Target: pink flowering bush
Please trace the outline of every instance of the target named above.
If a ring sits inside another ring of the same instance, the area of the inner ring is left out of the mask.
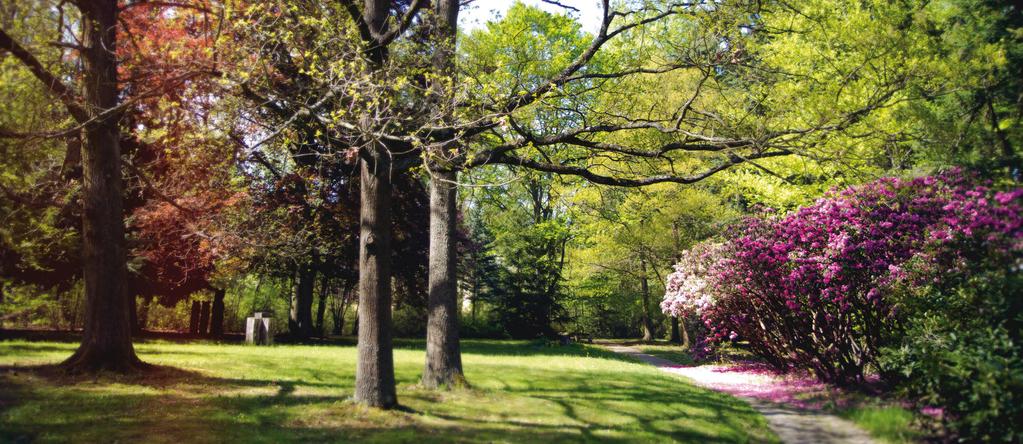
[[[935,227],[919,253],[905,265],[906,278],[892,288],[890,300],[900,308],[898,337],[882,350],[881,361],[887,380],[907,396],[925,405],[941,406],[941,418],[951,432],[967,442],[1019,442],[1023,439],[1023,327],[1023,190],[994,193],[975,187],[945,206],[950,213]]]
[[[997,193],[985,187],[972,184],[964,174],[954,171],[942,175],[908,180],[889,178],[831,193],[813,204],[790,214],[750,218],[727,234],[724,245],[686,257],[668,280],[668,293],[662,308],[669,312],[692,309],[699,313],[713,340],[737,339],[748,342],[750,350],[781,371],[795,367],[810,369],[819,380],[842,385],[864,383],[866,369],[881,369],[879,350],[897,339],[903,324],[900,304],[892,296],[893,289],[910,277],[904,268],[910,260],[923,254],[930,245],[961,236],[981,236],[993,230],[1004,234],[1018,229],[1018,193]],[[952,267],[963,260],[952,258]]]

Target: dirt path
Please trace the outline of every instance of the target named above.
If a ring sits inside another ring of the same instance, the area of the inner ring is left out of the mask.
[[[865,432],[851,422],[833,415],[809,409],[802,409],[781,403],[767,401],[756,397],[743,395],[744,393],[769,392],[774,379],[770,376],[723,372],[713,366],[683,367],[673,362],[643,353],[633,347],[614,345],[606,345],[611,351],[630,356],[657,367],[663,371],[691,379],[696,385],[733,394],[747,402],[767,419],[770,427],[785,444],[819,443],[823,444],[868,443],[876,442]]]

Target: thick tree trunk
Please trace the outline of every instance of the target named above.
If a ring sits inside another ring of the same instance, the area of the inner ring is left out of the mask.
[[[642,301],[641,314],[643,334],[642,341],[649,341],[653,340],[653,328],[650,315],[649,314],[649,301],[650,297],[648,279],[646,272],[646,264],[645,260],[641,260],[641,291]]]
[[[429,284],[426,359],[422,383],[427,388],[461,386],[466,384],[462,368],[459,339],[459,331],[455,243],[457,204],[456,193],[457,171],[445,165],[448,147],[444,146],[430,155],[434,157],[427,164],[431,167],[430,204]],[[434,19],[435,51],[432,58],[433,69],[440,78],[432,87],[440,109],[450,118],[452,109],[453,91],[449,84],[454,82],[454,62],[459,0],[437,0],[434,4]]]
[[[329,293],[329,280],[327,274],[323,272],[321,279],[321,284],[318,302],[315,331],[319,337],[325,337],[325,328],[324,321],[327,304],[327,300]]]
[[[303,340],[310,338],[313,334],[312,312],[312,308],[316,271],[314,267],[310,265],[302,265],[299,269],[297,282],[290,312],[289,326],[291,330],[291,334],[294,339]]]
[[[356,375],[355,400],[370,407],[391,408],[397,405],[391,333],[392,324],[391,303],[391,262],[392,258],[391,231],[391,197],[390,170],[385,155],[378,155],[372,164],[365,159],[361,160],[360,251],[359,273],[358,342],[358,359]]]
[[[214,291],[214,296],[211,309],[211,318],[209,334],[213,338],[217,338],[218,339],[223,337],[224,329],[225,306],[224,301],[226,293],[226,289],[216,288]]]
[[[430,221],[429,286],[426,355],[426,363],[421,383],[428,388],[459,386],[465,384],[461,361],[458,326],[455,244],[456,222],[456,185],[457,173],[453,171],[433,171],[430,186]]]
[[[120,151],[118,122],[116,118],[101,118],[87,127],[83,155],[83,245],[82,254],[86,307],[82,342],[76,352],[61,365],[73,372],[107,370],[125,373],[147,367],[136,356],[131,339],[132,328],[128,311],[127,277]],[[84,44],[84,96],[94,116],[118,105],[117,69],[115,53],[118,6],[115,0],[81,2]]]

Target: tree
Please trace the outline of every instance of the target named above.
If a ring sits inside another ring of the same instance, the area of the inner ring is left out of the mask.
[[[735,17],[748,21],[748,5],[736,5],[737,10],[699,7],[683,1],[638,5],[635,10],[613,10],[605,0],[600,31],[586,37],[571,20],[547,14],[536,33],[521,34],[520,46],[541,47],[548,34],[567,50],[551,60],[523,60],[541,68],[519,83],[489,63],[473,63],[465,73],[468,83],[455,95],[446,84],[454,84],[449,66],[453,34],[442,25],[457,17],[457,2],[439,2],[429,9],[424,1],[390,2],[367,0],[360,5],[350,0],[324,4],[308,2],[268,3],[241,7],[236,33],[244,44],[238,56],[260,67],[240,77],[239,90],[277,115],[282,124],[264,130],[267,139],[297,136],[304,154],[337,166],[357,160],[360,173],[360,359],[355,398],[381,408],[395,405],[392,362],[390,356],[391,194],[392,181],[425,162],[428,170],[462,170],[489,165],[513,165],[550,173],[573,175],[604,185],[639,186],[664,182],[695,183],[738,164],[793,154],[795,140],[825,131],[838,131],[889,99],[896,84],[876,84],[874,92],[820,121],[777,128],[754,127],[742,122],[757,112],[750,106],[714,122],[688,98],[663,104],[656,113],[632,109],[620,114],[612,106],[613,89],[651,76],[686,71],[705,82],[725,67],[744,62],[738,47],[721,43],[740,34]],[[640,57],[621,57],[605,66],[596,62],[623,37],[641,46]],[[689,26],[690,33],[681,41],[659,25],[674,20],[692,24],[720,20],[729,26],[708,27],[707,35],[695,36],[702,26]],[[533,116],[544,113],[570,116],[559,127],[540,128]],[[680,43],[663,57],[649,57],[659,39]],[[630,134],[648,134],[648,143],[639,148],[613,138]],[[451,215],[455,199],[437,199],[433,214]],[[430,312],[445,313],[445,321],[431,324],[451,326],[453,304],[445,302]],[[686,163],[686,171],[674,167],[688,152],[702,161]],[[438,258],[438,278],[454,268]],[[453,285],[438,285],[450,301],[455,297]],[[439,353],[456,353],[457,347],[431,347]],[[439,221],[433,226],[445,234],[450,228]],[[604,93],[603,107],[589,107]],[[453,355],[432,362],[458,362]],[[450,332],[432,337],[456,338]],[[272,30],[260,25],[273,21]],[[438,183],[458,179],[445,176]]]
[[[84,184],[83,199],[83,277],[85,282],[86,310],[82,344],[62,366],[72,371],[110,370],[124,372],[140,369],[145,365],[136,357],[131,341],[131,328],[128,310],[126,255],[122,199],[120,133],[117,117],[121,111],[118,94],[116,48],[119,8],[116,1],[92,0],[75,3],[81,13],[81,45],[79,49],[83,63],[83,84],[84,97],[80,98],[60,79],[47,70],[36,57],[5,31],[0,30],[0,47],[16,58],[62,103],[84,134],[82,160]]]

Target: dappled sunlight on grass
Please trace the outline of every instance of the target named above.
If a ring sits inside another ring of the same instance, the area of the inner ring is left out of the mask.
[[[86,441],[219,442],[237,440],[252,442],[308,441],[535,442],[593,441],[632,442],[665,441],[736,442],[775,440],[762,418],[737,399],[693,387],[683,381],[597,348],[576,345],[565,347],[514,341],[465,341],[464,364],[472,388],[452,391],[428,391],[417,386],[423,363],[422,341],[399,341],[395,353],[396,373],[402,409],[394,411],[368,409],[351,402],[356,354],[353,346],[279,346],[262,348],[239,345],[147,342],[136,347],[146,362],[176,368],[159,382],[109,376],[69,384],[21,366],[57,363],[72,352],[75,344],[15,342],[0,342],[0,389],[0,442],[24,436],[43,441]]]

